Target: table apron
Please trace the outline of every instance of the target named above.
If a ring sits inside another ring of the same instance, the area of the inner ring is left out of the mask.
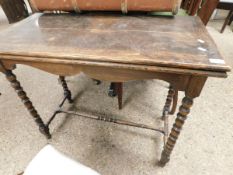
[[[169,83],[174,87],[179,90],[183,91],[186,87],[189,80],[191,76],[189,75],[173,73],[166,73],[166,71],[162,72],[157,72],[149,70],[140,70],[121,68],[116,68],[110,67],[89,65],[67,64],[58,63],[40,62],[24,61],[6,60],[2,60],[2,61],[4,65],[7,69],[14,69],[16,64],[28,65],[28,66],[32,67],[48,72],[52,74],[64,76],[70,76],[82,73],[92,78],[105,81],[118,82],[125,82],[133,80],[157,79],[163,80]]]

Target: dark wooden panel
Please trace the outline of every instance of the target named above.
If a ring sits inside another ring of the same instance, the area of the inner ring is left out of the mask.
[[[207,25],[208,22],[213,12],[216,8],[219,2],[219,0],[206,0],[204,4],[203,3],[202,7],[198,13],[198,15],[201,19],[204,24]]]
[[[35,57],[56,58],[61,58],[71,60],[77,60],[113,63],[121,63],[135,65],[143,65],[185,68],[198,70],[225,71],[229,70],[228,66],[224,64],[216,46],[198,17],[180,17],[170,18],[142,16],[96,15],[48,15],[36,14],[0,33],[0,55],[12,55],[13,59],[16,55]],[[209,59],[220,61],[220,63],[212,63]]]
[[[25,2],[22,0],[0,0],[0,4],[2,8],[8,19],[9,23],[13,23],[21,20],[29,16],[29,15]]]
[[[219,2],[219,4],[217,6],[218,9],[228,10],[232,10],[233,8],[233,2]]]

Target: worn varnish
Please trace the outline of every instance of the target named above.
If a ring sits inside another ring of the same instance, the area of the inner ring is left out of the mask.
[[[14,57],[19,56],[41,57],[52,58],[63,58],[72,60],[93,61],[109,63],[120,63],[137,65],[160,66],[176,68],[186,68],[194,70],[229,71],[229,67],[225,64],[219,64],[211,63],[209,59],[223,60],[213,41],[204,27],[198,17],[185,17],[163,18],[142,16],[96,15],[48,15],[36,14],[31,17],[0,33],[0,56],[6,55]]]
[[[39,127],[41,132],[50,138],[49,125],[56,115],[62,112],[69,114],[81,115],[80,114],[60,109],[55,111],[54,114],[47,123],[44,123],[12,71],[16,64],[22,64],[34,67],[48,72],[54,74],[59,75],[65,95],[63,102],[59,105],[60,107],[64,104],[65,100],[72,102],[70,91],[65,80],[65,76],[75,75],[82,72],[94,79],[105,80],[118,84],[116,88],[119,96],[119,106],[121,107],[122,95],[122,82],[133,80],[156,79],[164,80],[170,84],[170,91],[169,91],[163,113],[163,117],[165,121],[164,130],[158,130],[142,124],[98,116],[85,116],[89,118],[126,125],[150,129],[159,131],[163,133],[165,145],[162,153],[160,162],[163,166],[170,160],[170,156],[179,136],[185,121],[195,98],[199,96],[203,88],[208,77],[226,77],[230,68],[224,61],[218,51],[216,46],[198,17],[182,17],[168,18],[148,16],[123,16],[119,14],[109,14],[105,15],[97,14],[69,15],[71,14],[54,15],[44,14],[35,14],[25,20],[14,25],[0,33],[0,72],[4,73],[7,79],[15,90],[19,97],[21,99]],[[176,106],[178,91],[183,91],[185,96],[180,107],[174,124],[169,135],[168,133],[168,115],[174,113]],[[172,101],[173,105],[170,110]]]

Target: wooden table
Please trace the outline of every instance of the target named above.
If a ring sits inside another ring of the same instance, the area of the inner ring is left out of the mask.
[[[171,18],[136,15],[128,16],[113,14],[104,15],[98,14],[88,14],[78,15],[64,14],[60,15],[44,14],[35,14],[30,17],[12,26],[6,30],[0,33],[0,71],[4,73],[7,79],[11,84],[34,119],[39,126],[41,132],[50,138],[49,125],[55,116],[59,113],[63,112],[100,120],[149,129],[161,132],[164,136],[165,143],[161,158],[160,165],[165,165],[169,160],[172,151],[195,98],[199,96],[208,77],[215,77],[226,78],[230,67],[226,65],[213,41],[198,17],[171,17]],[[12,71],[16,64],[28,65],[59,76],[65,93],[64,99],[60,105],[61,108],[65,100],[72,102],[71,95],[65,80],[65,76],[71,76],[82,72],[94,79],[111,81],[112,82],[124,82],[132,80],[153,79],[161,79],[171,84],[163,113],[163,118],[165,122],[163,130],[157,129],[146,125],[98,116],[93,116],[79,112],[65,111],[60,108],[56,111],[49,121],[45,124],[37,112],[16,78]],[[169,135],[168,134],[168,116],[172,103],[176,102],[175,95],[177,91],[185,91],[185,96],[179,109],[175,122]]]

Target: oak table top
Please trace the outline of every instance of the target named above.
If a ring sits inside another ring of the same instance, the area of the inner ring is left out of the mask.
[[[127,16],[118,14],[83,14],[79,15],[65,14],[46,14],[38,13],[12,26],[0,33],[0,72],[4,73],[11,86],[16,90],[17,94],[42,132],[47,138],[51,138],[49,126],[53,119],[60,113],[72,114],[97,120],[158,131],[164,135],[164,146],[159,164],[164,165],[170,160],[170,156],[190,111],[194,99],[200,95],[203,88],[208,77],[227,77],[227,73],[231,68],[226,64],[213,41],[201,21],[198,17],[160,17],[140,15],[131,15]],[[72,96],[65,80],[65,76],[75,75],[82,72],[96,80],[107,80],[118,84],[117,90],[119,102],[122,102],[122,82],[126,82],[132,80],[159,79],[168,82],[170,85],[165,105],[163,109],[162,118],[164,121],[164,127],[159,129],[146,125],[103,116],[88,115],[83,113],[63,110],[62,106],[66,100],[72,104]],[[60,81],[64,91],[64,99],[47,123],[43,121],[19,82],[12,70],[15,69],[17,64],[22,64],[34,67],[59,76]],[[169,135],[168,128],[168,115],[172,114],[176,111],[176,107],[178,96],[178,91],[183,91],[185,95],[179,108],[175,122]]]
[[[43,14],[37,13],[0,33],[0,58],[11,58],[15,59],[20,56],[36,59],[61,59],[81,61],[86,64],[99,63],[108,63],[106,64],[117,63],[122,64],[125,66],[156,66],[168,68],[177,68],[184,69],[184,72],[197,71],[208,71],[210,76],[215,76],[211,72],[224,73],[231,69],[226,65],[215,44],[198,17],[194,17],[184,16],[186,17],[177,16],[173,18],[166,18],[150,16],[142,16],[106,15],[97,14],[81,15],[74,15],[70,14],[62,15]]]

